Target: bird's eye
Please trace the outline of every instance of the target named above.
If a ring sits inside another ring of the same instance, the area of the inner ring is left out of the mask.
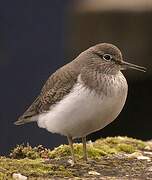
[[[112,56],[109,54],[104,54],[103,57],[104,60],[108,61],[112,59]]]

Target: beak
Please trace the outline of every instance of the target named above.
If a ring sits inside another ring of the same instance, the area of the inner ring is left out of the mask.
[[[139,71],[146,72],[146,68],[144,67],[133,64],[123,61],[120,63],[120,64],[123,70],[124,69],[134,69]]]

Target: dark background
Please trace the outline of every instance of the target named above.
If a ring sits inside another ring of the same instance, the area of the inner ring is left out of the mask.
[[[129,95],[125,106],[118,119],[102,130],[91,135],[87,138],[94,140],[101,137],[120,135],[126,135],[147,140],[152,138],[151,108],[152,94],[151,61],[152,57],[151,46],[151,38],[152,26],[150,22],[152,19],[152,10],[142,9],[137,11],[120,8],[103,10],[102,9],[91,11],[86,8],[81,10],[81,1],[75,1],[74,5],[67,0],[59,0],[53,1],[47,0],[43,1],[37,0],[26,0],[16,1],[7,0],[0,2],[0,93],[0,154],[6,154],[17,144],[25,143],[29,142],[33,146],[40,144],[52,148],[62,143],[67,143],[66,138],[59,135],[52,134],[43,129],[38,128],[36,123],[16,127],[13,123],[25,110],[35,98],[39,94],[40,90],[48,77],[52,73],[59,67],[68,62],[82,51],[86,49],[90,46],[102,42],[107,42],[115,44],[122,49],[125,59],[129,59],[128,61],[141,65],[147,66],[148,70],[146,74],[138,72],[132,72],[124,73],[127,77],[129,85]]]

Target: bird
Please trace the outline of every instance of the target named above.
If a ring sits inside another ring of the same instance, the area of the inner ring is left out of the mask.
[[[39,95],[31,105],[15,123],[16,125],[20,125],[32,122],[36,122],[40,128],[43,128],[52,133],[57,133],[67,137],[71,152],[72,162],[75,163],[76,159],[74,153],[73,140],[81,137],[83,146],[83,158],[86,162],[88,158],[86,140],[86,136],[105,127],[114,120],[120,113],[124,106],[128,92],[128,85],[126,79],[121,71],[128,69],[132,69],[147,72],[145,67],[129,63],[123,60],[122,54],[118,47],[109,43],[100,43],[89,48],[81,53],[73,60],[55,71],[48,79],[42,88]]]

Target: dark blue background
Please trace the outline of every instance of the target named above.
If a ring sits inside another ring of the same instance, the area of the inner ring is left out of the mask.
[[[40,144],[48,145],[52,147],[59,144],[65,140],[59,136],[51,135],[46,131],[38,128],[36,124],[17,127],[12,123],[17,119],[17,117],[23,113],[28,106],[34,99],[38,95],[41,88],[49,75],[64,63],[63,55],[64,47],[64,27],[65,9],[68,1],[63,0],[57,0],[53,1],[47,0],[43,1],[39,0],[8,0],[0,2],[0,85],[0,138],[0,153],[7,153],[10,148],[23,142],[28,142],[33,145]]]

